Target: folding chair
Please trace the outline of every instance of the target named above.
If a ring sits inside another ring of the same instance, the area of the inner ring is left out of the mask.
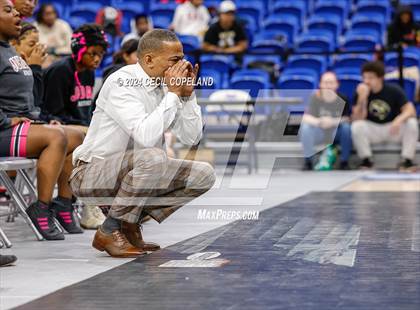
[[[36,197],[36,190],[26,170],[36,167],[36,160],[21,158],[0,158],[0,180],[7,190],[11,198],[17,207],[17,211],[31,228],[39,241],[43,240],[43,238],[34,225],[26,212],[28,205],[23,195],[23,191],[18,189],[15,184],[8,175],[6,171],[17,171],[18,176],[21,177],[23,183],[29,192],[30,195]],[[0,227],[0,237],[6,246],[11,248],[12,244]],[[4,214],[1,216],[8,216],[8,214]]]

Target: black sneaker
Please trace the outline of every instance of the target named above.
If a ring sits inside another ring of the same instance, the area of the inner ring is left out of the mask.
[[[342,170],[350,170],[350,167],[347,161],[341,161],[340,164],[339,169]]]
[[[57,219],[62,227],[70,234],[79,234],[84,232],[81,227],[78,219],[74,212],[74,208],[70,199],[56,198],[51,202],[50,207],[54,215]]]
[[[0,267],[8,266],[8,265],[12,264],[17,261],[17,257],[13,255],[0,255]]]
[[[368,158],[365,158],[361,161],[363,162],[359,165],[359,169],[372,169],[374,165],[372,161]]]
[[[35,202],[30,205],[26,211],[31,220],[37,229],[46,240],[64,240],[64,235],[57,227],[55,223],[53,214],[49,208],[49,206],[41,202]]]
[[[403,172],[414,172],[417,168],[417,167],[413,162],[412,160],[408,159],[404,159],[399,163],[398,168],[399,170]]]
[[[313,164],[312,160],[308,159],[305,159],[304,165],[302,169],[304,171],[312,171],[313,169]]]

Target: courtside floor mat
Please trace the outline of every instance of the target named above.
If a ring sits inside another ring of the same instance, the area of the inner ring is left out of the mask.
[[[228,309],[232,310],[259,309],[367,309],[371,310],[398,309],[420,309],[420,193],[354,192],[315,192],[259,213],[258,220],[240,220],[171,246],[153,254],[148,255],[63,289],[17,308],[34,310],[65,309],[209,309]]]

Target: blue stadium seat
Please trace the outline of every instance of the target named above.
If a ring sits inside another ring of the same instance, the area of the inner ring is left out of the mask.
[[[251,97],[256,98],[258,97],[260,91],[266,89],[270,88],[271,86],[263,77],[259,76],[249,75],[251,76],[242,76],[232,77],[230,81],[230,88],[234,89],[249,90],[249,93]]]
[[[420,67],[420,54],[418,54],[411,52],[404,52],[403,57],[403,63],[404,67],[416,66]],[[391,53],[386,53],[384,58],[385,64],[386,66],[393,67],[397,67],[398,65],[398,54],[395,52],[389,52]]]
[[[316,81],[319,81],[320,76],[320,72],[313,68],[303,68],[286,66],[281,75],[288,76],[295,75],[299,75],[308,76],[312,78]]]
[[[239,69],[235,71],[234,71],[232,75],[231,79],[235,78],[244,77],[258,77],[262,79],[267,83],[269,84],[270,82],[270,77],[267,71],[260,69]]]
[[[351,27],[353,30],[356,29],[373,29],[377,31],[381,36],[384,34],[386,27],[385,21],[381,15],[382,14],[365,14],[361,13],[359,14],[355,14],[352,19],[351,22]]]
[[[200,77],[202,78],[206,78],[211,77],[213,80],[213,84],[205,84],[201,85],[200,89],[222,89],[223,87],[223,74],[217,70],[211,69],[205,68],[207,69],[200,69]]]
[[[168,10],[175,11],[176,8],[179,4],[174,1],[169,1],[166,3],[162,3],[158,0],[151,0],[147,1],[141,1],[144,2],[149,2],[150,4],[149,8],[150,12],[150,13],[157,10]],[[134,2],[140,2],[137,0],[130,0]],[[126,2],[126,0],[123,0],[123,2]]]
[[[359,1],[356,7],[356,12],[359,13],[370,13],[381,14],[386,22],[390,19],[391,15],[391,8],[390,3],[391,2],[387,1],[367,0],[365,1]]]
[[[136,15],[145,13],[145,11],[144,7],[142,3],[136,2],[117,2],[119,3],[115,6],[120,10],[121,10],[123,14],[122,29],[123,32],[131,32],[131,20],[135,18]]]
[[[68,20],[69,23],[72,29],[74,30],[79,27],[86,23],[91,22],[82,17],[76,16],[72,17],[70,16]]]
[[[269,30],[263,30],[255,35],[255,36],[250,49],[249,50],[256,53],[265,54],[283,54],[287,46],[287,34],[281,31]]]
[[[165,17],[167,21],[168,20],[170,21],[169,24],[172,22],[173,17],[177,4],[174,2],[163,3],[153,2],[153,0],[150,4],[150,14],[153,20],[158,17]]]
[[[223,0],[204,0],[204,5],[208,8],[213,8],[217,9],[219,7],[220,3]]]
[[[261,23],[262,17],[264,16],[265,12],[265,8],[263,3],[262,2],[246,1],[237,3],[237,14],[240,16],[249,16],[253,18],[255,22],[255,24],[259,27]]]
[[[317,82],[313,77],[304,75],[282,75],[279,79],[277,86],[280,89],[294,89],[298,90],[301,89],[315,89],[317,85]]]
[[[233,55],[217,55],[205,54],[200,57],[201,70],[207,70],[209,69],[216,70],[221,73],[223,82],[222,83],[222,88],[227,88],[228,86],[230,72],[234,67],[235,61]]]
[[[282,65],[282,60],[281,62],[280,56],[271,54],[265,55],[261,54],[261,55],[248,54],[243,56],[243,68],[247,68],[248,66],[254,62],[262,61],[263,62],[270,62],[274,64],[279,69],[280,69]]]
[[[336,55],[334,59],[334,63],[333,67],[335,71],[335,69],[346,68],[358,68],[359,72],[357,73],[360,74],[360,69],[363,64],[369,61],[373,61],[373,54],[342,54],[340,55]]]
[[[70,10],[69,14],[70,18],[79,17],[85,19],[86,21],[91,23],[95,21],[96,16],[98,12],[102,7],[100,4],[93,2],[84,2],[79,4],[75,4]]]
[[[172,18],[168,16],[162,15],[164,16],[158,15],[153,15],[153,14],[151,15],[152,19],[154,28],[167,29],[170,25],[172,21]]]
[[[327,14],[323,15],[314,15],[308,20],[307,25],[308,30],[318,30],[329,31],[334,37],[338,38],[342,32],[343,27],[341,19],[335,15],[330,15]]]
[[[113,59],[112,55],[109,55],[105,56],[101,64],[101,67],[104,68],[108,67],[109,66],[113,63]]]
[[[415,102],[416,88],[416,82],[414,79],[404,78],[404,90],[408,100],[414,103]],[[386,79],[386,82],[399,85],[399,79],[395,78],[397,79]]]
[[[280,14],[275,14],[277,15],[272,15],[267,18],[263,23],[263,28],[266,30],[274,30],[283,32],[287,34],[287,40],[289,44],[292,44],[298,32],[299,28],[299,22],[296,17],[292,15]]]
[[[347,0],[341,1],[343,0],[339,0],[335,2],[340,2],[340,4],[344,5],[345,9],[348,11],[350,11],[352,8],[352,2],[356,2],[359,0]],[[325,3],[329,4],[333,2],[334,4],[334,1],[330,0],[318,0],[316,1],[314,0],[314,4],[319,3]]]
[[[252,33],[254,33],[258,31],[260,27],[260,25],[256,24],[255,20],[252,16],[246,15],[242,15],[238,14],[237,17],[237,21],[246,29],[244,30],[248,30]]]
[[[361,69],[358,67],[336,67],[335,66],[334,71],[337,75],[357,75],[361,74]]]
[[[69,3],[69,1],[67,0],[54,0],[50,1],[44,0],[43,1],[39,1],[40,4],[47,3],[51,3],[55,4],[58,3],[62,5],[63,7],[67,7],[67,8],[75,4],[73,3]]]
[[[301,0],[295,0],[293,1],[279,1],[275,2],[272,8],[272,12],[276,14],[289,14],[293,15],[300,21],[302,26],[305,16],[306,18],[307,11],[306,6],[307,8],[306,2]]]
[[[350,104],[354,104],[353,99],[358,84],[362,82],[362,78],[360,74],[356,75],[342,74],[338,74],[337,77],[340,83],[339,90],[339,92],[344,94],[345,95],[346,95],[349,100]]]
[[[303,33],[296,41],[296,48],[298,52],[307,53],[316,52],[314,53],[323,52],[333,52],[335,48],[335,43],[334,45],[335,38],[327,35],[327,33],[321,34],[307,33]]]
[[[348,51],[374,51],[376,44],[380,44],[379,40],[380,40],[376,33],[368,29],[360,30],[362,29],[358,29],[349,31],[345,34],[344,43],[341,49]]]
[[[111,0],[97,0],[93,1],[99,4],[103,7],[103,6],[107,6],[111,5]],[[73,1],[63,0],[68,3],[69,2],[74,2],[76,4],[82,3],[80,4],[82,4],[86,1],[80,0]],[[56,1],[58,0],[53,0]]]
[[[327,69],[327,60],[325,56],[317,55],[293,55],[288,58],[287,65],[287,67],[292,68],[307,68],[312,69],[320,75],[322,73]]]
[[[200,49],[201,45],[199,40],[198,37],[191,35],[178,35],[178,37],[183,45],[183,51],[186,53],[194,52],[195,51],[199,49]]]
[[[321,15],[334,15],[338,16],[342,20],[346,20],[349,12],[347,5],[347,1],[337,1],[331,0],[333,1],[320,1],[316,3],[314,11],[314,14]]]

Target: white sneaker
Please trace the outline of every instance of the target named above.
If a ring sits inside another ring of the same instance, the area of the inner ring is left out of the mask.
[[[80,223],[83,228],[88,229],[97,229],[104,222],[106,218],[99,207],[90,205],[85,205],[82,209],[82,216],[81,221]]]

